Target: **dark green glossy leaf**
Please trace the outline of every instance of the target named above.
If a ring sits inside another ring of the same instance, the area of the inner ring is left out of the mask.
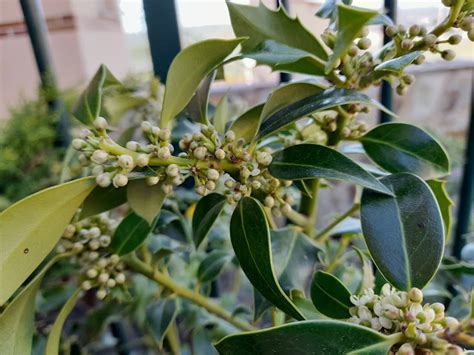
[[[346,319],[350,317],[349,308],[353,306],[350,300],[351,293],[339,279],[331,274],[323,271],[317,271],[314,275],[311,286],[311,298],[316,309],[323,314],[331,318],[340,319]]]
[[[231,260],[232,258],[227,252],[219,250],[214,250],[206,256],[206,257],[200,264],[198,268],[197,274],[198,280],[202,283],[210,282],[216,278],[224,268]]]
[[[166,86],[160,123],[160,127],[168,127],[174,118],[184,109],[191,99],[203,79],[211,72],[242,42],[242,38],[229,40],[211,39],[196,43],[182,50],[174,59],[169,69],[166,82]]]
[[[445,151],[438,141],[422,129],[409,124],[399,123],[387,123],[378,126],[368,132],[360,139],[366,152],[373,161],[386,170],[393,173],[402,172],[409,172],[417,175],[425,179],[435,179],[449,174],[450,168],[449,159]]]
[[[216,75],[216,71],[213,71],[205,77],[201,82],[196,91],[196,92],[190,101],[187,107],[187,111],[191,118],[196,121],[203,124],[208,124],[208,105],[210,89],[212,83]]]
[[[269,228],[263,208],[258,201],[250,197],[244,197],[237,206],[232,216],[230,225],[232,246],[242,269],[252,284],[259,292],[276,306],[289,315],[298,320],[304,319],[303,315],[297,309],[282,289],[277,280],[273,267],[272,260]]]
[[[135,250],[147,237],[151,231],[151,227],[146,220],[134,213],[130,213],[127,217],[124,218],[115,231],[110,247],[113,252],[119,255],[125,255]]]
[[[60,343],[61,335],[64,324],[68,316],[76,304],[77,301],[83,290],[79,288],[75,291],[61,309],[48,335],[48,338],[45,350],[45,354],[52,355],[59,355]]]
[[[333,52],[329,58],[326,67],[326,73],[328,73],[335,68],[337,60],[345,54],[359,34],[364,26],[368,24],[370,20],[378,15],[378,12],[370,10],[348,6],[339,3],[337,11],[337,34],[334,46]]]
[[[272,40],[310,53],[322,59],[327,59],[327,52],[319,39],[317,38],[302,25],[299,20],[289,17],[286,12],[282,7],[275,11],[268,8],[260,2],[258,7],[237,4],[227,1],[227,4],[233,29],[236,36],[249,37],[249,39],[241,44],[244,52],[252,50],[261,43],[267,40]]]
[[[258,133],[259,138],[264,137],[308,115],[316,112],[330,109],[341,105],[359,103],[373,106],[389,114],[393,114],[378,102],[359,92],[345,89],[332,88],[314,95],[306,96],[300,100],[292,102],[269,115],[262,123]]]
[[[446,180],[428,180],[427,183],[433,192],[437,201],[438,205],[440,209],[443,220],[446,240],[446,244],[449,241],[451,233],[451,217],[453,202],[449,196],[446,187]]]
[[[193,235],[193,239],[197,249],[209,232],[225,206],[226,200],[225,196],[217,193],[212,193],[199,200],[193,215],[192,223]]]
[[[76,102],[72,110],[72,114],[80,121],[84,124],[90,126],[100,113],[102,104],[102,98],[105,90],[108,88],[121,85],[121,84],[111,73],[105,65],[102,64],[87,87]]]
[[[127,187],[120,188],[116,188],[112,186],[105,188],[100,187],[96,186],[85,200],[81,208],[80,217],[82,219],[108,211],[117,207],[127,202]]]
[[[260,118],[262,110],[264,105],[260,104],[251,108],[234,120],[230,128],[235,134],[237,140],[241,138],[245,139],[246,142],[251,142],[255,137],[258,131],[260,123]]]
[[[127,187],[127,199],[131,208],[136,214],[144,219],[151,225],[159,213],[167,195],[163,192],[161,183],[156,185],[150,186],[147,185],[146,180],[142,179],[130,181]]]
[[[385,72],[402,73],[405,68],[409,65],[413,63],[413,62],[418,56],[423,53],[420,51],[414,51],[393,59],[384,62],[376,66],[374,69],[375,72]]]
[[[220,354],[227,355],[274,355],[276,350],[279,355],[307,355],[322,354],[339,355],[354,354],[386,355],[393,344],[393,340],[369,328],[340,321],[323,320],[297,322],[263,330],[227,336],[215,345]]]
[[[178,312],[178,306],[176,298],[165,298],[159,300],[148,307],[146,317],[148,327],[158,343],[162,346],[164,338],[167,332],[175,319]]]
[[[270,65],[275,70],[289,71],[315,75],[324,75],[324,62],[315,56],[305,51],[282,44],[271,40],[266,40],[244,56],[255,60],[260,64]]]
[[[280,179],[293,180],[316,178],[323,178],[340,180],[356,184],[385,193],[391,193],[390,190],[374,177],[353,161],[337,151],[331,148],[325,146],[313,144],[302,144],[287,148],[274,154],[273,163],[269,166],[269,170],[272,175]]]
[[[391,284],[402,290],[408,290],[412,287],[423,288],[431,279],[438,269],[444,249],[444,230],[441,215],[435,198],[428,185],[421,179],[413,174],[402,173],[384,177],[381,181],[394,192],[394,197],[364,189],[361,200],[361,219],[363,234],[370,253],[378,269]]]

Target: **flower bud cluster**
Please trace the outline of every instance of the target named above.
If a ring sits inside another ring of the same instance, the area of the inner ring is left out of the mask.
[[[72,253],[71,261],[80,265],[81,281],[81,287],[85,290],[89,290],[93,288],[97,288],[96,297],[103,300],[111,289],[124,283],[126,279],[124,272],[124,265],[119,256],[115,254],[110,254],[108,248],[111,242],[111,237],[117,225],[117,221],[111,218],[106,214],[102,214],[74,223],[68,225],[65,230],[56,248],[57,253]]]
[[[397,354],[414,354],[416,349],[428,349],[437,354],[445,354],[447,349],[452,345],[441,336],[459,331],[459,320],[445,315],[445,307],[442,303],[423,304],[423,292],[417,288],[413,288],[406,292],[397,290],[386,283],[382,288],[380,296],[375,293],[373,289],[366,289],[361,296],[351,296],[351,301],[354,305],[350,310],[351,317],[349,322],[366,326],[386,334],[401,332],[405,336],[404,343],[398,350]]]

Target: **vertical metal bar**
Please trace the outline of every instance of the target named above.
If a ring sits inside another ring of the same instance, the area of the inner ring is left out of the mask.
[[[463,236],[468,233],[470,221],[472,217],[474,194],[474,71],[472,74],[471,96],[470,121],[468,131],[466,138],[466,147],[463,174],[460,191],[458,212],[457,215],[457,222],[454,237],[452,254],[459,259],[461,255],[461,251],[466,242]]]
[[[181,49],[176,8],[174,0],[143,0],[143,5],[147,27],[147,31],[154,70],[155,75],[163,82],[165,82],[168,70],[172,61]]]
[[[387,81],[383,81],[381,89],[381,103],[391,111],[393,111],[393,90],[391,86]],[[384,4],[386,15],[392,19],[396,24],[397,12],[397,0],[384,0]],[[391,121],[391,116],[384,112],[380,110],[379,122],[383,123]],[[390,37],[386,35],[384,30],[384,36],[383,41],[384,45],[392,40]]]
[[[281,72],[280,75],[280,83],[290,82],[291,80],[291,74],[283,72]],[[281,6],[283,8],[288,12],[289,12],[289,5],[288,0],[276,0],[276,2],[277,6]]]
[[[47,26],[43,10],[41,5],[40,0],[20,0],[20,3],[34,54],[43,89],[47,96],[48,104],[50,111],[59,114],[58,128],[58,133],[56,141],[57,145],[65,147],[70,143],[69,125],[69,119],[62,102],[58,97],[56,81],[54,73],[51,51],[48,41],[48,35]]]

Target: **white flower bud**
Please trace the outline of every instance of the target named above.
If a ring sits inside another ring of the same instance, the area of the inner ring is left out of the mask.
[[[92,279],[96,277],[97,277],[98,273],[99,272],[95,269],[91,268],[86,271],[86,276]]]
[[[171,131],[167,128],[165,128],[160,131],[158,136],[161,140],[165,141],[169,140],[171,136]]]
[[[106,283],[106,286],[110,288],[111,288],[115,287],[117,283],[116,280],[112,279],[114,278],[109,278]]]
[[[261,188],[261,182],[257,180],[253,180],[251,183],[252,188],[257,190]]]
[[[160,147],[158,151],[158,158],[165,160],[170,158],[171,154],[169,147]]]
[[[116,254],[112,254],[109,258],[109,261],[113,264],[117,264],[120,260],[120,256]]]
[[[286,215],[292,211],[292,210],[291,206],[287,203],[285,203],[281,208],[281,212],[285,215]]]
[[[104,170],[103,166],[99,165],[96,166],[95,165],[91,172],[92,174],[96,176],[103,173],[104,171]]]
[[[235,141],[236,137],[235,133],[231,130],[230,130],[226,132],[225,136],[225,140],[229,142],[231,142]]]
[[[220,160],[221,160],[225,159],[226,155],[225,151],[224,150],[219,148],[215,152],[215,157]]]
[[[130,155],[126,155],[120,155],[118,159],[118,164],[122,169],[126,169],[129,170],[134,168],[134,163],[133,159]]]
[[[187,147],[187,143],[182,139],[180,139],[178,143],[179,147],[181,150],[185,150]]]
[[[240,201],[242,197],[242,194],[240,192],[236,192],[233,197],[235,201]]]
[[[72,140],[72,147],[77,150],[80,150],[86,147],[87,145],[87,144],[84,140],[77,138],[76,138]]]
[[[149,161],[149,156],[146,154],[138,154],[135,161],[136,165],[140,167],[144,167],[148,165]]]
[[[172,179],[172,184],[175,186],[181,185],[183,182],[183,178],[182,180],[181,176],[177,176]]]
[[[445,323],[447,328],[452,332],[456,331],[459,325],[459,321],[456,318],[452,317],[445,317],[444,320]]]
[[[207,189],[211,191],[215,190],[216,186],[215,182],[210,180],[208,181],[207,181],[205,186],[206,186]]]
[[[215,169],[210,168],[207,172],[207,178],[211,180],[218,180],[220,175],[219,173],[220,172]]]
[[[128,176],[124,174],[120,173],[113,178],[113,185],[116,187],[122,187],[127,185],[128,181]]]
[[[91,159],[94,163],[98,164],[102,164],[106,162],[108,159],[108,153],[102,150],[95,150],[92,155]]]
[[[107,291],[104,289],[99,289],[96,293],[96,297],[100,300],[101,300],[105,299],[107,295]]]
[[[76,227],[72,224],[69,224],[66,228],[63,234],[63,237],[68,238],[69,238],[73,237],[76,231]]]
[[[163,192],[166,194],[170,194],[173,190],[173,186],[170,184],[164,183],[161,187]]]
[[[84,166],[88,166],[90,163],[88,156],[84,154],[80,154],[78,157],[78,159],[81,165]]]
[[[405,343],[399,348],[396,354],[397,355],[414,355],[415,353],[413,348],[410,343]]]
[[[423,294],[421,290],[417,288],[411,288],[408,293],[408,295],[411,301],[417,303],[421,303],[423,299]]]
[[[144,133],[150,133],[152,130],[152,126],[150,122],[146,121],[145,121],[141,123],[141,128]]]
[[[100,268],[105,268],[103,267],[107,266],[107,260],[105,258],[101,258],[97,261],[96,265]]]
[[[257,162],[262,165],[267,166],[271,164],[272,160],[272,155],[266,152],[258,152],[256,158]]]
[[[198,147],[194,150],[193,154],[196,159],[203,160],[206,158],[207,152],[207,148],[203,147]]]
[[[114,278],[115,280],[118,284],[122,284],[124,283],[126,279],[125,274],[121,273],[117,274]]]
[[[148,186],[153,186],[159,183],[160,179],[159,176],[151,176],[146,178],[146,182]]]
[[[247,179],[250,175],[250,170],[245,167],[243,167],[240,172],[241,177],[245,179]]]
[[[72,248],[74,252],[80,252],[84,249],[84,245],[83,244],[79,242],[75,242],[73,245],[73,248]]]
[[[111,179],[109,175],[110,174],[104,173],[97,175],[96,180],[97,185],[104,188],[108,187],[111,183]]]
[[[159,127],[153,126],[152,129],[152,131],[151,131],[153,135],[158,137],[160,133],[160,131],[161,131]]]
[[[97,130],[106,130],[108,126],[108,124],[105,118],[101,117],[98,117],[94,120],[93,125]]]
[[[170,164],[166,169],[166,174],[171,177],[175,177],[178,176],[180,171],[178,165],[174,164]]]
[[[92,135],[93,135],[91,130],[86,128],[82,129],[79,135],[80,138],[85,139],[86,139]]]
[[[61,244],[56,247],[56,252],[60,254],[64,253],[66,250],[66,248],[62,245]]]
[[[99,249],[100,245],[100,242],[96,240],[92,240],[88,243],[88,247],[92,250],[96,250]]]
[[[103,283],[107,282],[107,281],[109,278],[110,277],[109,274],[104,272],[105,273],[101,273],[98,277],[99,282]]]
[[[81,283],[81,288],[86,291],[91,289],[92,287],[92,283],[88,280],[86,280]]]
[[[134,141],[130,141],[126,143],[126,148],[133,151],[137,151],[139,149],[140,145],[138,142]]]
[[[182,140],[187,144],[189,144],[192,140],[192,135],[188,133],[187,133],[183,135]]]
[[[92,238],[96,238],[100,236],[101,232],[101,230],[97,227],[93,227],[91,228],[90,228],[86,235],[86,238],[90,239]]]
[[[92,251],[88,253],[88,259],[91,261],[93,261],[99,258],[99,253],[95,251]]]
[[[195,191],[200,195],[205,196],[206,194],[206,187],[204,185],[200,185],[196,187],[195,186]]]
[[[226,180],[224,183],[224,184],[227,188],[232,189],[236,186],[236,182],[232,180],[228,179],[230,180]]]
[[[99,238],[100,245],[103,247],[108,247],[110,245],[111,241],[111,237],[107,235],[104,235]]]
[[[268,195],[267,195],[264,200],[264,205],[269,208],[272,208],[274,206],[275,202],[274,198],[272,196]]]

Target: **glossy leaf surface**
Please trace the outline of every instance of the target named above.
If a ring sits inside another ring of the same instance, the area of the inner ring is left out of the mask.
[[[272,114],[262,122],[258,135],[261,138],[266,136],[308,115],[319,111],[323,111],[338,106],[348,104],[359,103],[373,106],[390,114],[393,114],[379,103],[362,93],[346,89],[332,88],[316,94],[304,97],[303,99],[288,104]]]
[[[378,65],[374,69],[374,71],[379,72],[383,72],[402,73],[405,68],[409,65],[412,64],[415,59],[423,53],[420,51],[414,51],[393,59],[384,62]]]
[[[80,219],[82,219],[108,211],[117,207],[127,202],[127,187],[117,188],[113,186],[105,188],[99,187],[101,186],[96,186],[84,201],[83,206],[82,204],[80,215]]]
[[[151,226],[146,220],[134,213],[130,213],[127,217],[124,218],[115,231],[110,247],[113,252],[119,255],[125,255],[135,250],[147,237],[151,231]]]
[[[220,134],[224,134],[225,132],[226,123],[229,118],[230,114],[229,102],[228,98],[225,94],[219,101],[215,109],[215,111],[213,117],[213,124],[216,129]]]
[[[290,18],[282,7],[275,11],[267,8],[261,1],[257,7],[233,3],[228,0],[227,4],[233,29],[236,36],[249,37],[248,40],[242,43],[243,50],[247,52],[254,49],[258,45],[267,40],[273,40],[282,44],[308,52],[320,58],[327,59],[327,53],[320,40],[305,28],[298,19]]]
[[[425,182],[429,185],[429,186],[434,194],[438,204],[443,220],[444,227],[446,239],[446,243],[449,241],[451,229],[451,222],[452,208],[454,204],[449,195],[446,189],[446,185],[447,181],[443,180],[429,180]]]
[[[207,255],[205,259],[201,262],[198,268],[197,274],[198,280],[202,283],[208,282],[214,280],[220,273],[226,265],[230,262],[232,258],[229,254],[224,251],[218,250],[214,250]]]
[[[166,194],[163,192],[161,184],[150,186],[147,185],[145,179],[131,180],[127,187],[127,198],[131,208],[136,214],[146,220],[150,226],[153,222],[153,221],[160,212],[162,206],[166,198]]]
[[[146,317],[149,329],[154,337],[162,347],[164,338],[167,332],[175,319],[178,312],[178,304],[176,298],[165,298],[159,300],[148,307]]]
[[[221,63],[237,46],[243,39],[237,39],[228,40],[212,39],[196,43],[182,50],[174,59],[170,67],[168,72],[162,112],[160,122],[161,127],[168,127],[175,116],[183,110],[189,102],[203,79]]]
[[[356,163],[344,155],[333,149],[325,146],[314,144],[301,144],[284,149],[274,154],[273,163],[269,166],[269,170],[272,175],[280,179],[293,180],[316,178],[324,178],[344,181],[356,184],[385,193],[391,193],[390,190],[379,181]]]
[[[381,181],[394,192],[394,197],[382,194],[369,190],[364,189],[361,200],[361,220],[364,237],[371,255],[378,269],[387,281],[399,289],[408,290],[412,287],[423,288],[431,279],[438,269],[444,249],[444,230],[441,215],[435,198],[428,185],[416,175],[404,173],[384,177]]]
[[[0,250],[0,279],[2,283],[0,290],[0,305],[4,303],[39,265],[54,247],[77,210],[87,196],[95,186],[93,178],[84,178],[49,188],[34,194],[14,204],[0,214],[0,239],[2,243]]]
[[[200,199],[196,206],[193,216],[192,222],[193,238],[196,248],[200,245],[209,232],[225,206],[226,200],[225,196],[217,193],[212,193]]]
[[[250,355],[257,354],[266,355],[275,354],[276,348],[279,355],[294,355],[327,354],[336,355],[357,354],[386,355],[393,344],[387,337],[366,327],[339,321],[322,320],[297,322],[263,330],[227,336],[215,345],[220,354],[227,355]]]
[[[101,109],[104,90],[108,88],[121,85],[119,81],[115,78],[105,65],[101,65],[91,81],[88,85],[75,104],[72,110],[72,114],[81,122],[86,125],[91,126],[94,120],[99,116]]]
[[[232,216],[230,225],[232,246],[243,271],[251,282],[263,296],[283,311],[294,318],[300,320],[304,318],[282,289],[278,282],[273,268],[269,227],[263,208],[258,201],[250,197],[244,197],[237,206]]]
[[[190,101],[187,107],[187,111],[191,118],[200,123],[204,124],[208,124],[208,105],[210,89],[212,83],[216,75],[216,71],[213,71],[205,77],[201,82],[198,87],[194,95]]]
[[[317,271],[314,275],[311,286],[311,298],[316,309],[323,314],[331,318],[340,319],[345,319],[350,318],[349,308],[353,306],[350,300],[351,293],[343,283],[336,277],[329,273],[322,271]]]
[[[232,124],[230,128],[235,134],[237,140],[241,138],[245,139],[246,142],[251,142],[255,137],[258,131],[260,123],[260,119],[261,113],[263,109],[263,104],[260,104],[251,108],[238,117]]]
[[[448,157],[445,151],[438,141],[422,129],[409,124],[399,123],[387,123],[378,126],[368,132],[360,139],[366,152],[373,161],[386,170],[393,173],[402,172],[409,172],[417,175],[425,179],[435,179],[449,174],[450,169],[450,165]]]

